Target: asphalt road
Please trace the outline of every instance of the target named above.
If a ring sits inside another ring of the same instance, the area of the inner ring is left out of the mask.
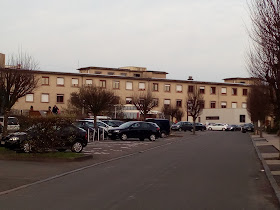
[[[240,132],[216,132],[204,132],[197,136],[190,136],[188,132],[188,138],[181,137],[174,143],[111,162],[91,167],[45,182],[33,185],[5,195],[0,196],[0,209],[146,209],[268,209],[279,209],[279,205],[265,175],[255,152],[249,136]]]

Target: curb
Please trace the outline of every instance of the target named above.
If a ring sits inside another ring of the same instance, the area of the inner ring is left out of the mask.
[[[0,157],[0,160],[17,161],[24,161],[41,162],[68,162],[81,161],[88,160],[93,158],[93,155],[85,155],[81,157],[71,158],[58,158],[40,157],[42,158],[35,157],[37,158],[31,157],[25,157],[21,158],[13,157]]]
[[[267,177],[274,191],[279,203],[280,203],[280,189],[270,170],[266,162],[262,156],[257,146],[256,145],[256,144],[251,136],[252,135],[249,135],[256,151],[260,160],[261,161],[265,171]]]

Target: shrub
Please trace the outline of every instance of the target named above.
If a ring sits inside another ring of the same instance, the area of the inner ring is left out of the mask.
[[[30,122],[28,123],[32,122],[32,126],[27,130],[27,136],[30,141],[29,141],[33,149],[33,150],[41,152],[46,150],[51,149],[57,148],[65,146],[65,141],[70,141],[70,142],[75,140],[75,134],[70,131],[69,132],[71,133],[68,133],[67,138],[63,139],[58,135],[61,130],[67,126],[71,125],[73,121],[72,120],[71,118],[51,117],[43,118],[39,117],[41,118],[29,118]]]

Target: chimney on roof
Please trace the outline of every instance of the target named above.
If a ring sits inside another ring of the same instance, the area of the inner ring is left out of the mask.
[[[190,76],[189,75],[188,80],[192,81],[194,79],[192,78],[194,77]]]

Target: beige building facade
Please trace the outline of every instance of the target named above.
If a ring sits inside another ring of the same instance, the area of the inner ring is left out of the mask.
[[[40,82],[38,88],[33,92],[20,99],[13,108],[22,113],[28,111],[32,105],[35,110],[47,110],[49,106],[57,105],[62,112],[67,107],[71,92],[77,92],[79,88],[85,85],[96,85],[114,91],[120,98],[122,104],[130,104],[132,97],[136,94],[147,91],[151,92],[157,106],[152,110],[159,113],[164,105],[172,105],[181,108],[184,112],[183,120],[187,120],[191,121],[190,117],[187,117],[186,106],[188,93],[197,89],[204,95],[204,109],[202,114],[198,120],[203,123],[217,122],[235,124],[239,124],[251,122],[246,109],[246,100],[250,87],[250,83],[246,82],[232,82],[231,78],[224,80],[229,82],[220,83],[214,82],[203,82],[191,80],[178,80],[166,79],[167,72],[153,71],[149,71],[145,68],[139,67],[105,68],[103,67],[87,67],[78,69],[79,73],[45,72],[47,71],[34,71]]]
[[[0,53],[0,68],[4,68],[5,66],[5,54]]]

